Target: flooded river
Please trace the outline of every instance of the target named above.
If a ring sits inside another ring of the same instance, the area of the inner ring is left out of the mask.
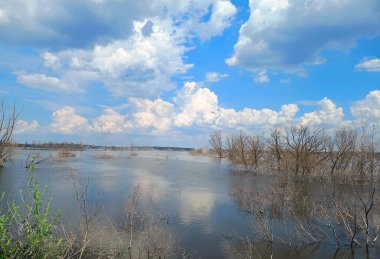
[[[139,206],[153,208],[153,215],[160,220],[169,234],[171,241],[184,251],[182,255],[172,253],[173,257],[187,256],[197,258],[238,258],[242,256],[244,248],[241,239],[254,233],[251,227],[252,215],[244,211],[231,195],[234,191],[245,188],[250,188],[259,192],[268,186],[270,179],[262,175],[255,175],[240,173],[232,170],[226,161],[211,157],[192,156],[185,152],[145,151],[89,151],[75,152],[75,157],[58,157],[58,151],[19,150],[13,162],[0,169],[0,192],[12,193],[17,198],[18,192],[28,180],[28,171],[25,167],[29,153],[39,153],[38,159],[48,158],[36,166],[34,173],[40,180],[43,185],[47,184],[49,193],[54,193],[53,208],[62,210],[62,218],[66,221],[75,222],[77,207],[75,185],[80,179],[88,188],[88,201],[91,206],[102,208],[102,213],[98,214],[101,229],[102,221],[106,227],[111,220],[116,226],[122,225],[125,212],[135,187],[139,185]],[[299,250],[285,249],[272,251],[276,258],[328,258],[361,257],[366,254],[364,248],[351,253],[344,249],[337,249],[333,242],[313,247],[305,247]],[[113,243],[111,229],[104,228],[104,243]],[[377,255],[377,248],[373,248],[369,254],[373,257]],[[270,253],[263,256],[268,258]]]

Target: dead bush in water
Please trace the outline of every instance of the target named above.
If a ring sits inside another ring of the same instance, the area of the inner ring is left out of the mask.
[[[164,258],[171,253],[175,253],[174,244],[171,239],[171,235],[167,229],[167,221],[156,215],[153,208],[142,208],[140,202],[140,191],[141,185],[136,185],[130,198],[124,210],[123,223],[124,221],[123,227],[116,227],[114,224],[115,244],[117,241],[117,245],[114,244],[111,256],[134,258]]]
[[[281,171],[284,167],[283,162],[284,164],[284,152],[286,143],[283,134],[284,134],[284,130],[278,127],[274,127],[271,132],[270,136],[267,140],[267,149],[268,147],[267,157],[265,162],[269,168],[273,169],[277,171]]]
[[[361,246],[372,247],[376,242],[380,234],[380,224],[375,222],[373,218],[374,208],[374,201],[375,189],[367,193],[359,193],[357,189],[355,191],[355,196],[349,200],[343,201],[339,201],[334,198],[332,201],[335,220],[335,226],[331,225],[330,227],[334,229],[341,229],[344,234],[344,244],[353,247],[357,245]],[[342,245],[343,241],[337,242],[338,246]]]
[[[380,170],[380,155],[375,151],[379,151],[379,143],[375,139],[375,125],[368,125],[370,126],[363,125],[360,130],[360,135],[355,154],[355,168],[357,173],[361,176],[365,176],[373,179],[375,174],[378,174]]]
[[[286,144],[286,149],[284,153],[284,169],[288,172],[292,173],[295,179],[303,180],[306,176],[312,174],[314,170],[318,167],[325,158],[323,154],[325,147],[325,136],[323,130],[319,128],[310,128],[307,126],[297,126],[293,125],[285,129],[285,134],[284,136]]]
[[[326,150],[327,154],[327,158],[328,158],[326,163],[328,167],[327,170],[331,176],[331,177],[335,177],[336,172],[347,172],[353,166],[352,162],[355,154],[356,146],[357,135],[355,131],[351,129],[346,129],[342,128],[335,131],[334,135],[329,137],[327,140]]]
[[[290,248],[298,248],[303,246],[316,245],[330,243],[340,248],[349,248],[364,247],[368,249],[376,245],[380,232],[380,223],[378,219],[380,212],[375,205],[376,200],[374,188],[369,190],[364,186],[354,188],[350,196],[339,196],[326,193],[325,198],[315,196],[307,192],[307,188],[303,189],[304,184],[291,182],[282,182],[278,181],[262,192],[255,192],[249,189],[235,191],[232,195],[239,205],[244,207],[244,211],[250,212],[252,220],[253,239],[245,239],[244,247],[255,253],[260,251],[264,243],[275,247],[284,245]]]
[[[110,154],[104,153],[102,154],[96,155],[95,158],[100,159],[114,159],[115,157],[115,156]]]
[[[212,148],[212,152],[216,154],[218,157],[222,158],[223,156],[223,140],[222,135],[220,130],[219,130],[212,132],[210,135],[209,142]]]
[[[309,214],[313,212],[314,203],[311,198],[311,196],[308,192],[307,187],[301,183],[295,183],[291,181],[287,181],[275,180],[263,191],[255,191],[249,188],[239,189],[234,190],[231,195],[243,211],[253,214],[263,214],[264,212],[269,213],[272,217],[281,218],[285,217],[285,214],[295,216],[306,217],[311,216]]]
[[[14,105],[10,110],[7,106],[4,101],[5,100],[1,100],[0,103],[0,167],[3,167],[5,162],[11,159],[14,153],[15,144],[12,140],[13,134],[17,123],[17,119],[19,115]]]
[[[72,158],[76,157],[76,153],[66,150],[62,150],[57,153],[57,158]]]
[[[227,136],[226,141],[227,157],[232,165],[239,167],[241,167],[246,171],[256,170],[261,164],[265,149],[265,144],[262,136],[248,135],[241,131],[238,133],[240,134]]]
[[[275,127],[265,141],[262,135],[250,135],[241,131],[237,134],[232,134],[225,137],[225,150],[226,156],[232,166],[239,168],[245,171],[255,171],[260,170],[266,172],[285,175],[292,178],[297,181],[302,181],[317,178],[322,180],[326,180],[345,182],[373,180],[380,175],[380,142],[375,136],[374,126],[364,126],[359,130],[344,128],[336,129],[334,133],[329,135],[321,128],[302,125],[294,125],[283,128]]]

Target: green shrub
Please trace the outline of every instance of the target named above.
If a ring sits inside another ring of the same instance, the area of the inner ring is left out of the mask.
[[[57,237],[56,225],[59,214],[58,210],[53,217],[50,214],[53,195],[47,197],[47,186],[41,188],[39,180],[32,174],[35,166],[35,156],[32,156],[29,166],[29,179],[24,190],[20,190],[21,206],[14,201],[5,205],[6,207],[5,211],[1,210],[0,225],[0,232],[1,236],[0,247],[0,258],[54,258],[63,256],[67,248],[65,243],[62,238]],[[1,203],[3,203],[5,194],[3,193],[1,197]]]

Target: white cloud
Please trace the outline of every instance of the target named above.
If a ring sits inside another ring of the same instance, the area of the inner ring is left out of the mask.
[[[262,84],[267,83],[269,82],[269,78],[266,70],[264,69],[257,73],[256,77],[254,78],[255,82]]]
[[[364,99],[358,101],[351,107],[351,111],[354,116],[359,120],[363,120],[380,121],[380,90],[374,90],[369,93]]]
[[[225,28],[229,27],[231,23],[233,18],[237,12],[236,7],[229,1],[222,0],[218,0],[213,3],[211,16],[209,21],[200,23],[195,26],[195,31],[201,40],[207,40],[215,36],[221,35]]]
[[[157,96],[164,91],[174,88],[175,86],[170,80],[172,76],[184,73],[193,65],[183,63],[182,56],[187,49],[181,45],[182,41],[174,33],[175,29],[169,21],[161,21],[156,19],[152,19],[141,22],[135,22],[135,31],[132,37],[125,41],[119,41],[103,46],[97,45],[94,49],[92,55],[92,60],[87,64],[93,69],[99,71],[103,81],[107,88],[117,96],[137,96],[152,97]],[[142,30],[148,21],[152,22],[152,33],[148,36],[144,36]]]
[[[91,81],[99,81],[103,83],[108,90],[118,97],[157,97],[163,92],[174,88],[175,86],[171,81],[171,77],[184,73],[193,66],[190,64],[185,64],[182,57],[187,49],[181,45],[184,40],[179,32],[178,34],[175,27],[170,20],[162,20],[155,18],[139,21],[134,21],[134,32],[127,40],[116,40],[104,45],[95,45],[93,49],[89,50],[73,49],[75,50],[67,50],[55,53],[45,52],[43,56],[45,61],[45,65],[53,67],[61,66],[61,79],[56,78],[43,75],[39,75],[34,81],[44,81],[46,86],[39,89],[51,89],[50,85],[54,84],[56,89],[65,91],[77,89],[81,89]],[[31,77],[35,78],[37,75],[21,75],[19,81],[30,86],[37,86],[36,82],[31,83]],[[144,28],[149,25],[149,33],[147,34]]]
[[[147,17],[156,17],[160,19],[172,19],[180,27],[187,30],[191,34],[195,34],[203,40],[221,34],[225,28],[229,26],[233,17],[237,11],[234,5],[228,0],[139,0],[138,2],[130,0],[122,1],[112,0],[108,1],[90,0],[71,2],[63,1],[55,2],[43,0],[14,0],[10,1],[1,1],[0,6],[0,24],[9,25],[0,27],[0,37],[4,43],[39,46],[46,48],[53,46],[60,48],[85,48],[99,41],[108,42],[124,37],[128,38],[133,31],[133,21],[143,19]],[[209,20],[203,21],[209,16]]]
[[[174,125],[178,127],[187,127],[195,125],[207,127],[218,127],[222,128],[227,127],[244,127],[267,126],[289,122],[293,121],[298,110],[298,106],[294,104],[283,105],[279,112],[269,109],[264,109],[258,110],[249,108],[245,108],[240,111],[219,107],[218,99],[215,93],[206,88],[203,88],[198,84],[194,82],[187,82],[178,94],[175,100],[178,112],[174,119]]]
[[[206,81],[209,82],[216,82],[221,80],[221,79],[229,77],[229,74],[225,73],[209,72],[207,73],[206,74]]]
[[[377,72],[380,72],[380,59],[378,58],[374,58],[370,59],[365,59],[360,63],[355,66],[355,69],[359,71]]]
[[[0,8],[0,25],[4,25],[8,23],[9,22],[9,18],[7,12],[4,10]]]
[[[65,134],[73,134],[79,132],[88,127],[88,120],[85,118],[77,114],[74,108],[69,106],[66,106],[52,113],[52,123],[50,124],[50,128],[52,132],[55,132]]]
[[[44,66],[54,68],[59,68],[60,66],[59,60],[57,56],[56,56],[50,52],[44,52],[42,55],[44,62]]]
[[[237,127],[239,128],[243,127],[247,128],[254,127],[270,127],[274,125],[287,123],[294,122],[296,113],[298,112],[298,106],[294,104],[289,104],[287,105],[283,105],[278,112],[271,109],[263,109],[259,110],[250,108],[245,108],[241,111],[237,111],[233,109],[227,109],[221,108],[216,121],[216,125],[222,128],[225,127],[233,128]]]
[[[290,72],[303,73],[303,64],[319,64],[325,62],[319,53],[324,49],[346,49],[354,46],[358,38],[365,37],[372,37],[380,34],[380,13],[377,0],[369,0],[364,3],[358,0],[312,0],[308,1],[300,0],[289,1],[285,0],[250,0],[250,16],[248,20],[240,29],[239,38],[234,47],[234,55],[225,61],[230,65],[238,65],[255,72],[264,69],[282,70]]]
[[[275,125],[299,124],[304,125],[316,125],[327,128],[332,128],[343,125],[350,125],[359,121],[364,118],[376,121],[380,120],[380,90],[369,92],[366,98],[355,103],[351,110],[358,120],[352,122],[344,120],[343,108],[338,106],[331,100],[325,97],[320,102],[303,102],[307,105],[317,106],[316,110],[296,116],[299,111],[298,104],[285,104],[278,110],[266,108],[262,109],[256,109],[247,107],[240,110],[221,107],[218,102],[218,96],[208,88],[203,87],[201,83],[187,82],[174,98],[172,103],[158,98],[153,100],[133,97],[128,98],[128,104],[115,108],[108,107],[103,110],[102,114],[94,118],[85,118],[77,114],[73,107],[66,106],[52,113],[52,122],[49,128],[54,132],[59,132],[63,134],[70,134],[84,132],[89,134],[94,133],[123,134],[130,133],[164,135],[177,134],[183,130],[191,128],[206,129],[215,128],[224,129],[228,128],[233,129],[256,130],[266,131]],[[124,113],[115,110],[117,109],[128,110]]]
[[[28,87],[47,91],[51,91],[72,92],[78,92],[80,89],[73,84],[71,85],[65,82],[58,78],[45,75],[46,74],[26,74],[22,73],[17,75],[17,80],[18,82],[28,86]]]
[[[174,124],[179,127],[185,126],[189,126],[195,123],[198,124],[212,124],[216,117],[218,110],[218,100],[216,94],[210,90],[206,88],[202,88],[194,82],[187,82],[179,92],[174,100],[180,111],[174,118]]]
[[[133,118],[133,126],[140,128],[146,128],[153,127],[157,132],[169,130],[172,122],[172,118],[174,114],[173,108],[173,104],[166,102],[159,98],[153,101],[152,100],[136,98],[130,98],[129,101],[134,110],[134,111],[131,117]]]
[[[95,132],[107,133],[116,134],[125,132],[127,130],[132,128],[132,125],[125,120],[125,116],[122,115],[114,110],[110,108],[106,108],[103,112],[103,114],[98,117],[97,117],[91,121],[91,125],[90,130],[94,131]]]
[[[339,125],[343,120],[344,115],[343,110],[343,108],[339,107],[338,107],[329,99],[325,97],[317,104],[321,107],[320,108],[319,110],[308,113],[305,113],[300,119],[300,124],[305,125],[312,125],[333,126],[339,126]]]
[[[40,127],[39,123],[35,120],[34,120],[30,123],[24,120],[18,120],[16,124],[15,130],[15,134],[26,133],[32,133],[37,132],[40,128]]]
[[[21,45],[26,41],[29,47],[34,42],[48,47],[55,46],[56,52],[46,51],[41,54],[45,68],[53,70],[53,75],[48,72],[18,75],[20,82],[32,87],[44,90],[59,90],[69,92],[75,89],[82,89],[91,81],[96,81],[102,84],[115,96],[122,97],[158,98],[163,92],[176,88],[171,77],[185,73],[193,65],[185,63],[184,58],[186,52],[193,44],[194,37],[198,37],[203,40],[219,35],[228,27],[237,11],[231,1],[223,0],[209,0],[205,1],[187,0],[155,0],[151,1],[143,0],[137,4],[133,1],[95,1],[89,0],[70,5],[63,2],[53,4],[40,0],[29,0],[20,13],[14,12],[22,4],[21,0],[16,0],[3,4],[4,10],[11,13],[12,29],[13,33],[9,35],[9,30],[0,29],[0,37]],[[89,29],[83,30],[77,29],[84,27]],[[80,11],[80,16],[73,15]],[[14,40],[14,35],[21,37]],[[91,78],[83,77],[84,73]],[[30,39],[24,39],[28,34]]]

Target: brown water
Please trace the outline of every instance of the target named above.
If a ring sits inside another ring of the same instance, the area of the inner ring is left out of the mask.
[[[88,191],[90,204],[102,206],[104,213],[98,217],[106,223],[111,220],[117,223],[122,221],[125,208],[136,185],[140,185],[140,204],[154,204],[154,215],[163,219],[173,241],[195,257],[210,258],[239,258],[243,247],[240,238],[254,235],[251,225],[252,215],[243,211],[230,194],[235,190],[247,187],[259,192],[267,188],[271,179],[265,176],[240,173],[232,170],[225,161],[210,157],[192,156],[184,152],[138,151],[132,154],[128,151],[91,151],[75,152],[77,157],[56,159],[58,151],[41,151],[19,150],[13,162],[0,169],[0,192],[12,193],[17,197],[18,191],[28,179],[28,171],[24,168],[28,154],[39,153],[41,157],[51,157],[42,163],[37,165],[34,173],[42,183],[47,185],[49,192],[54,193],[53,207],[61,209],[63,218],[68,221],[75,222],[76,205],[74,183],[78,179],[83,179],[89,183]],[[363,247],[352,251],[345,247],[338,249],[334,243],[327,241],[317,246],[300,246],[296,249],[280,246],[273,247],[266,244],[258,244],[261,256],[268,257],[273,253],[275,258],[361,258],[365,256],[375,258],[380,254],[377,246],[368,252]],[[322,196],[318,185],[310,185],[310,191]],[[338,195],[345,195],[346,190],[343,185],[338,191]],[[100,159],[99,155],[110,154],[110,159]],[[172,257],[179,257],[178,253]]]

